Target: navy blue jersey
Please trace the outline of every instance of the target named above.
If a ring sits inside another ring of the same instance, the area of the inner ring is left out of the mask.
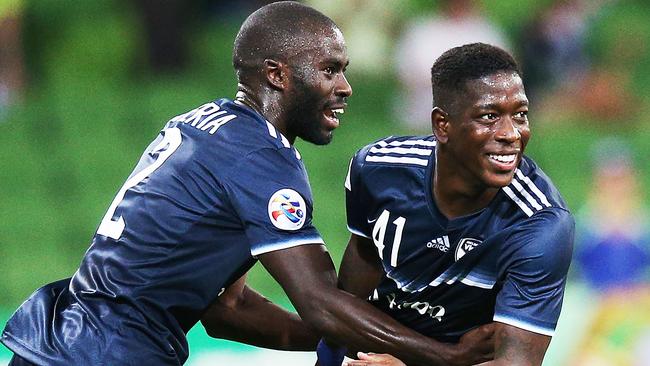
[[[488,206],[476,213],[449,220],[438,209],[432,195],[436,143],[433,136],[419,137],[391,137],[362,148],[352,160],[346,181],[347,215],[349,231],[374,242],[384,270],[384,277],[368,301],[404,324],[428,336],[447,342],[456,342],[460,335],[477,326],[494,320],[545,335],[553,334],[560,312],[573,243],[574,221],[559,193],[545,174],[527,157],[523,158],[510,185],[501,189]]]
[[[1,339],[4,344],[25,359],[38,364],[57,365],[180,365],[189,357],[185,335],[197,322],[208,305],[228,286],[249,270],[259,254],[304,244],[324,243],[312,223],[312,195],[304,166],[297,151],[280,132],[260,115],[236,102],[222,99],[204,105],[170,120],[146,151],[108,209],[78,270],[71,279],[56,282],[39,289],[22,305],[8,322]]]

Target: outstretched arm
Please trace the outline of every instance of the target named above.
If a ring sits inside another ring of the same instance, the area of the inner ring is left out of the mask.
[[[481,362],[491,358],[481,355],[469,354],[458,345],[441,343],[426,337],[406,327],[358,297],[336,287],[336,275],[332,261],[324,247],[320,245],[303,245],[286,249],[266,253],[259,256],[260,261],[276,280],[280,283],[305,322],[327,338],[355,349],[394,354],[408,363],[434,365],[466,365]]]
[[[538,366],[542,364],[543,358],[550,341],[550,337],[534,333],[505,324],[497,322],[495,334],[495,359],[476,366]],[[358,353],[359,360],[355,360],[344,363],[344,366],[406,366],[403,362],[396,358],[388,354],[370,354]]]
[[[245,284],[246,274],[224,291],[208,309],[202,317],[201,321],[210,337],[226,339],[272,349],[296,351],[314,351],[319,337],[309,329],[297,314],[290,312],[274,304]]]
[[[341,263],[338,279],[340,288],[353,294],[362,299],[368,298],[379,283],[384,273],[383,266],[372,241],[366,238],[352,234]],[[493,325],[485,325],[469,332],[461,338],[457,346],[458,350],[467,356],[460,358],[475,361],[481,356],[483,360],[492,359],[494,343],[492,336],[493,332]],[[371,360],[376,359],[379,355],[373,354]],[[385,364],[390,365],[390,361]]]
[[[507,280],[498,296],[497,302],[511,314],[522,313],[523,309],[509,304],[526,304],[526,314],[531,318],[546,316],[546,320],[552,322],[559,313],[566,273],[570,259],[570,245],[564,245],[563,240],[570,244],[572,235],[573,224],[570,216],[562,211],[549,211],[542,212],[531,219],[534,224],[538,220],[537,230],[529,230],[530,225],[524,226],[511,240],[519,243],[520,252],[508,255],[502,270]],[[541,365],[551,337],[501,322],[495,321],[493,325],[495,329],[494,336],[494,360],[481,364],[481,366],[494,366],[505,365],[526,366]],[[363,360],[351,365],[399,365],[398,361],[384,355],[375,355],[371,358]],[[547,255],[538,255],[548,248],[552,248],[554,252]],[[532,278],[531,274],[536,274],[539,279]],[[412,364],[409,360],[402,358],[408,364]],[[401,355],[392,353],[400,359]],[[542,312],[551,312],[550,316]],[[391,353],[385,350],[381,353]],[[345,270],[342,265],[341,272]]]

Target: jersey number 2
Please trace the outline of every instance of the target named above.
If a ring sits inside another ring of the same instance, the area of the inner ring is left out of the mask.
[[[118,206],[124,198],[127,190],[135,186],[149,176],[165,162],[181,144],[182,138],[180,130],[177,127],[165,129],[163,139],[148,153],[154,154],[158,153],[157,157],[152,164],[147,166],[129,178],[120,189],[98,227],[97,234],[106,236],[116,240],[120,238],[125,228],[125,222],[122,216],[118,216],[114,221],[113,217]]]
[[[383,261],[383,250],[385,246],[384,240],[390,216],[390,212],[388,210],[384,210],[377,220],[373,228],[372,238],[378,250],[379,256]],[[390,261],[391,266],[396,267],[399,249],[401,242],[403,230],[406,220],[405,218],[400,216],[392,222],[396,225]]]

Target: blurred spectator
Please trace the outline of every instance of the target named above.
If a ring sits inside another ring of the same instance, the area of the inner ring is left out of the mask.
[[[588,15],[590,11],[584,0],[554,0],[547,6],[540,9],[529,24],[525,26],[520,40],[521,50],[521,59],[528,95],[534,99],[543,92],[555,89],[562,84],[574,84],[582,79],[587,70],[588,62],[585,46]]]
[[[576,260],[583,279],[589,286],[602,292],[608,292],[648,284],[650,265],[650,218],[644,208],[644,197],[637,170],[632,161],[631,153],[623,141],[607,139],[599,143],[595,149],[592,185],[589,190],[585,209],[580,214],[578,243],[576,247]]]
[[[650,365],[650,359],[638,360],[643,355],[632,351],[639,348],[650,330],[650,279],[650,218],[644,208],[644,197],[637,170],[634,165],[630,151],[624,141],[608,139],[596,144],[592,185],[589,190],[585,209],[578,216],[578,239],[576,243],[575,268],[586,284],[597,292],[600,300],[592,303],[597,307],[596,315],[584,341],[578,352],[574,365]]]
[[[21,41],[21,0],[10,0],[0,2],[0,120],[2,119],[7,107],[19,100],[24,86],[24,66],[23,53]]]
[[[475,42],[481,42],[495,45],[508,50],[506,39],[500,28],[485,17],[479,7],[479,3],[473,0],[442,0],[440,13],[431,17],[412,19],[405,32],[398,41],[396,48],[396,64],[400,81],[402,85],[403,94],[395,109],[396,117],[408,127],[415,131],[424,132],[430,132],[430,115],[432,107],[432,98],[430,86],[430,70],[433,63],[444,51],[457,46]]]
[[[163,1],[151,0],[136,0],[137,9],[142,20],[146,36],[148,64],[155,72],[172,72],[182,70],[186,64],[188,48],[187,41],[187,28],[191,20],[189,9],[184,0],[167,0]]]
[[[522,65],[527,92],[532,100],[539,105],[535,110],[540,113],[552,113],[552,115],[542,116],[541,120],[558,121],[565,117],[598,122],[612,120],[630,120],[638,110],[638,99],[632,91],[632,84],[634,64],[647,47],[645,37],[639,37],[631,27],[615,28],[608,36],[608,42],[597,49],[596,55],[588,55],[587,44],[592,32],[598,27],[597,16],[608,12],[601,11],[610,0],[554,0],[547,6],[542,8],[524,30],[520,39]]]
[[[579,366],[650,366],[650,338],[650,312],[650,291],[644,291],[638,290],[621,293],[617,296],[605,296],[600,302],[593,304],[599,308],[586,333],[581,345],[577,348],[573,359],[566,365]]]
[[[635,79],[648,72],[647,68],[639,68],[645,57],[647,61],[650,42],[650,36],[647,20],[649,7],[647,2],[644,9],[639,6],[640,14],[632,17],[627,14],[619,13],[620,6],[609,8],[609,19],[604,19],[602,24],[594,24],[602,32],[606,32],[599,44],[594,46],[596,50],[592,68],[575,96],[566,100],[577,99],[577,107],[579,112],[599,123],[609,124],[613,118],[621,122],[628,122],[634,120],[642,109],[642,98],[647,96],[647,88],[645,84],[638,91],[634,90]],[[641,22],[638,18],[646,20]]]
[[[197,24],[209,21],[224,21],[222,17],[233,17],[240,20],[246,15],[260,7],[274,1],[270,0],[240,0],[235,2],[227,0],[202,0],[196,1],[174,0],[135,0],[135,4],[144,28],[147,50],[147,63],[152,70],[157,73],[173,73],[183,71],[187,66],[189,55],[189,44],[191,28]]]
[[[331,16],[345,33],[351,65],[350,72],[363,74],[384,76],[390,66],[377,60],[384,60],[389,58],[397,26],[401,19],[404,8],[409,5],[399,1],[349,0],[343,2],[327,0],[306,0],[305,2]]]

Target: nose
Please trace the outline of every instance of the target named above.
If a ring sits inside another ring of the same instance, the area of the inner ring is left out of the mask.
[[[342,97],[346,97],[346,98],[352,95],[352,88],[347,79],[343,73],[339,73],[340,77],[339,77],[336,85],[335,94],[338,96]]]
[[[504,142],[511,143],[521,139],[521,134],[518,127],[516,123],[513,119],[508,116],[504,116],[498,124],[498,128],[495,135],[496,139]]]

